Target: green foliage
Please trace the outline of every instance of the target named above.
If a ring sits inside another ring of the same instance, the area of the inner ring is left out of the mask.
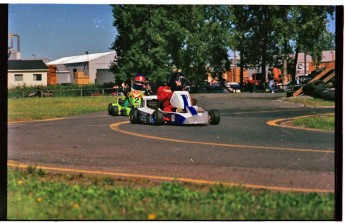
[[[230,7],[232,14],[232,25],[231,30],[233,31],[232,40],[233,48],[238,49],[243,57],[244,64],[260,65],[263,73],[265,74],[265,68],[266,64],[273,64],[274,58],[275,55],[279,54],[278,42],[284,37],[282,30],[284,27],[284,20],[288,12],[288,8],[283,6],[247,5],[246,6],[239,5]]]
[[[208,190],[193,189],[176,182],[169,183],[165,182],[160,185],[148,187],[136,187],[119,185],[113,180],[114,185],[110,185],[108,178],[97,177],[97,182],[91,178],[84,178],[75,177],[71,183],[60,174],[48,174],[44,177],[38,177],[33,174],[28,174],[17,169],[9,168],[8,173],[8,220],[15,220],[149,220],[272,220],[333,220],[334,206],[334,194],[298,193],[288,193],[272,192],[264,190],[255,190],[251,191],[240,187],[229,187],[222,185],[210,186]]]
[[[321,61],[322,50],[328,50],[323,48],[326,45],[325,42],[331,40],[327,37],[329,34],[326,28],[327,20],[327,15],[332,15],[334,11],[334,6],[290,6],[289,21],[287,25],[289,29],[287,33],[289,37],[286,41],[289,41],[295,51],[295,55],[294,68],[297,64],[297,56],[299,52],[303,52],[311,55],[314,63],[317,64]],[[293,77],[294,79],[294,72]]]
[[[114,25],[118,32],[112,47],[117,52],[118,58],[113,63],[111,68],[118,80],[124,81],[140,72],[150,77],[153,82],[164,83],[168,74],[174,69],[181,69],[189,78],[193,84],[198,85],[210,74],[214,77],[218,77],[225,71],[230,70],[230,63],[228,55],[228,48],[240,51],[242,71],[245,65],[260,66],[265,77],[266,65],[282,67],[282,60],[288,60],[288,70],[293,76],[295,71],[297,54],[302,51],[311,55],[316,65],[320,60],[322,51],[334,47],[334,36],[328,32],[326,28],[327,16],[333,14],[334,6],[299,6],[257,5],[233,5],[229,6],[219,5],[113,5]],[[288,57],[295,52],[295,59]]]
[[[169,73],[175,69],[182,70],[193,83],[202,81],[207,77],[206,72],[208,71],[212,72],[215,67],[218,73],[223,71],[229,69],[229,62],[227,54],[228,44],[227,26],[225,21],[226,7],[220,6],[184,5],[113,5],[114,24],[119,34],[111,47],[117,52],[118,58],[112,65],[112,69],[118,79],[125,80],[140,72],[145,74],[154,82],[164,83]]]
[[[169,56],[165,50],[167,46],[167,35],[166,31],[170,24],[166,17],[167,12],[162,6],[146,5],[113,5],[114,25],[119,33],[112,47],[117,53],[118,59],[112,66],[112,70],[117,75],[115,76],[118,80],[125,81],[132,77],[137,73],[142,73],[150,77],[151,80],[155,82],[164,77],[172,70],[168,65]]]

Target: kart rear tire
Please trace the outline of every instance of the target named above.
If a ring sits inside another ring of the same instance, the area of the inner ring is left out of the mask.
[[[140,123],[139,116],[139,110],[137,108],[133,108],[133,110],[132,108],[129,114],[129,119],[132,124],[136,124]]]
[[[155,111],[154,111],[151,117],[152,124],[155,125],[160,125],[164,124],[164,118],[163,113],[157,110]]]
[[[217,110],[210,110],[208,114],[209,118],[209,124],[212,125],[218,125],[220,122],[220,112]]]

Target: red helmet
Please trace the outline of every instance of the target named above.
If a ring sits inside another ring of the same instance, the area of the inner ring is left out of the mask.
[[[145,77],[140,74],[136,76],[134,80],[136,85],[137,85],[141,86],[145,84]]]

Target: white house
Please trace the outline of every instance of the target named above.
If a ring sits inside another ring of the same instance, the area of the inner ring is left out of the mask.
[[[41,60],[9,60],[8,63],[8,87],[10,88],[12,87],[25,85],[28,86],[35,86],[39,85],[46,86],[47,84],[47,74],[48,68],[45,63]]]
[[[69,83],[74,83],[75,76],[76,72],[83,72],[85,76],[89,76],[89,83],[98,83],[115,82],[114,74],[109,70],[111,64],[114,60],[116,56],[115,50],[110,52],[88,54],[66,57],[61,58],[47,63],[47,65],[64,65],[69,72],[69,77],[65,76],[63,77],[57,71],[57,77],[58,83],[62,83],[58,80],[63,80],[63,82],[70,81]],[[63,73],[66,75],[66,72]]]

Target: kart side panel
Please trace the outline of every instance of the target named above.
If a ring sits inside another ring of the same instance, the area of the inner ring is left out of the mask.
[[[170,121],[169,124],[178,125],[208,125],[209,123],[208,117],[208,113],[209,112],[205,111],[201,113],[196,113],[193,115],[189,113],[183,113],[169,112],[163,113],[165,116],[170,117]]]
[[[147,107],[141,107],[143,108],[138,108],[139,112],[139,117],[140,121],[144,124],[152,124],[152,118],[151,120],[152,115],[155,110],[152,109]]]

